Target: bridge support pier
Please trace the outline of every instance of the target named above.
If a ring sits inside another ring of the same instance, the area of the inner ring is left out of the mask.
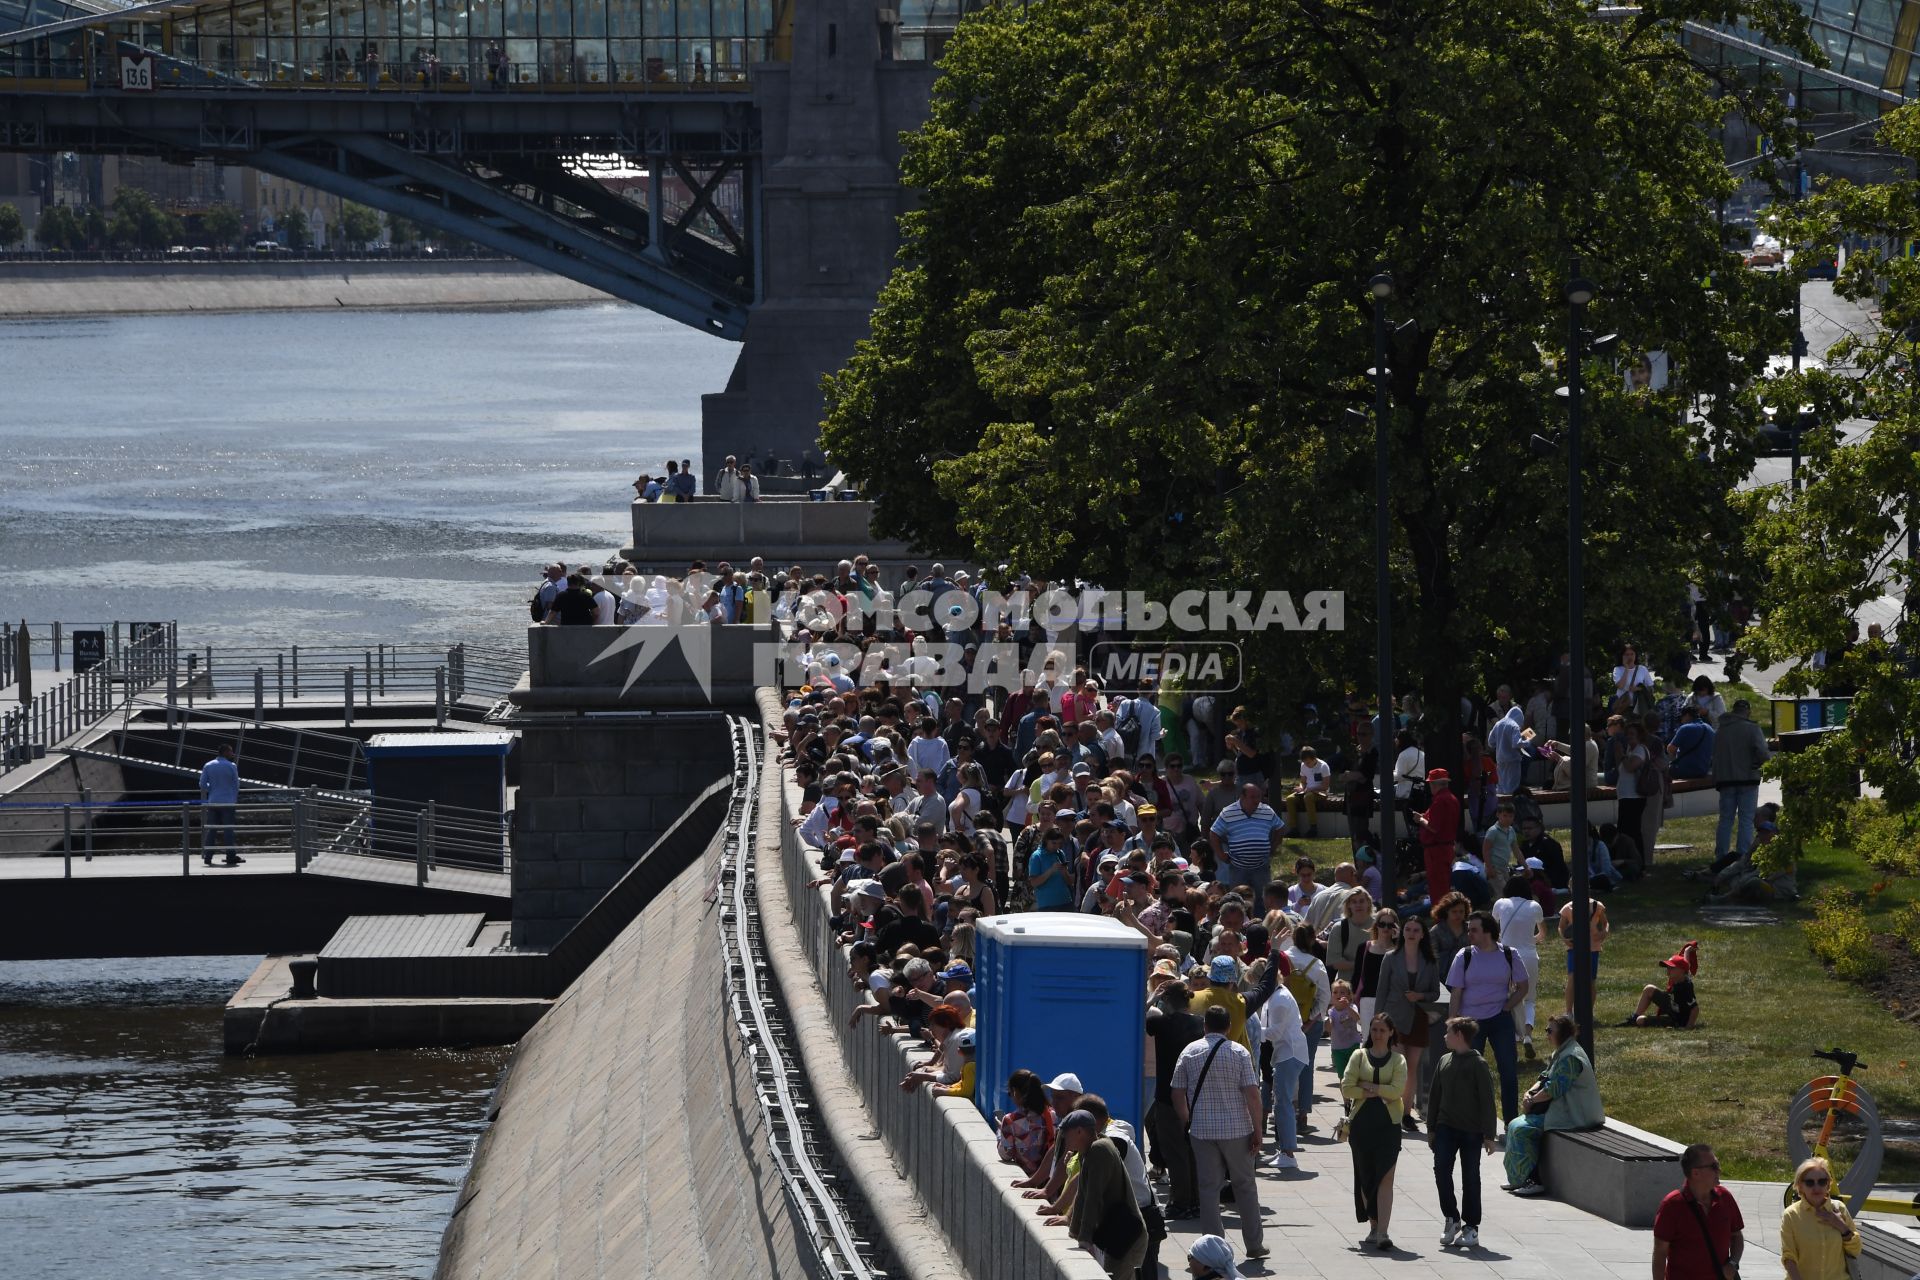
[[[761,299],[749,310],[743,347],[725,391],[703,397],[702,455],[709,482],[726,454],[754,455],[757,471],[771,458],[797,459],[817,445],[824,402],[819,380],[845,362],[868,329],[870,313],[894,263],[898,242],[897,218],[911,206],[911,194],[899,184],[900,135],[925,121],[934,74],[931,62],[895,60],[896,29],[879,21],[874,6],[854,0],[812,0],[795,13],[791,62],[755,66],[753,74],[762,141],[757,209]]]

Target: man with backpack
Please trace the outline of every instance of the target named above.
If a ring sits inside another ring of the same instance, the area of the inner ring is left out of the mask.
[[[1511,947],[1499,943],[1499,925],[1490,911],[1474,911],[1466,921],[1467,945],[1455,956],[1445,982],[1451,994],[1449,1018],[1473,1018],[1480,1028],[1472,1040],[1472,1052],[1479,1053],[1491,1043],[1499,1075],[1503,1119],[1510,1123],[1518,1113],[1517,1042],[1513,1012],[1525,999],[1530,988],[1526,969]]]
[[[553,606],[555,597],[565,588],[566,571],[562,564],[556,562],[545,565],[542,579],[529,603],[531,619],[534,623],[542,623],[546,621]]]

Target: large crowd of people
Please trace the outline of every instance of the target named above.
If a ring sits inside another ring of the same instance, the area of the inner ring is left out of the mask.
[[[744,568],[695,562],[682,577],[550,567],[533,609],[550,624],[777,621],[796,658],[776,745],[801,793],[796,835],[813,851],[861,1002],[853,1022],[916,1039],[925,1052],[899,1086],[962,1098],[1003,1084],[1012,1108],[993,1116],[1000,1150],[1038,1214],[1065,1227],[1116,1276],[1156,1277],[1169,1221],[1198,1224],[1191,1274],[1234,1275],[1235,1258],[1268,1257],[1254,1168],[1292,1169],[1312,1119],[1316,1060],[1325,1045],[1344,1114],[1335,1136],[1351,1147],[1362,1248],[1390,1252],[1394,1175],[1404,1142],[1429,1142],[1449,1247],[1480,1246],[1480,1156],[1504,1149],[1505,1191],[1536,1196],[1542,1135],[1601,1124],[1600,1083],[1572,1024],[1572,946],[1564,985],[1546,982],[1546,957],[1586,928],[1596,973],[1612,926],[1604,900],[1644,872],[1673,786],[1702,777],[1721,792],[1715,869],[1722,893],[1744,878],[1770,818],[1754,804],[1769,743],[1741,700],[1728,707],[1709,681],[1663,682],[1627,646],[1578,707],[1569,663],[1516,699],[1506,684],[1464,712],[1460,775],[1427,764],[1419,702],[1409,695],[1386,724],[1356,697],[1340,715],[1269,729],[1251,709],[1211,696],[1164,697],[1150,681],[1108,688],[1070,658],[1040,612],[914,630],[884,621],[888,601],[1046,586],[999,569],[892,571],[858,557],[825,574],[772,570],[756,557]],[[1021,1071],[989,1085],[976,1077],[972,989],[975,921],[1008,910],[1108,915],[1144,935],[1152,969],[1140,1003],[1151,1103],[1138,1134],[1072,1072]],[[1617,798],[1617,821],[1592,826],[1571,852],[1550,835],[1543,804],[1567,784],[1574,725],[1587,732],[1587,782]],[[1626,1021],[1686,1028],[1698,1022],[1698,944],[1685,944]],[[1276,878],[1285,836],[1343,815],[1349,843],[1331,867],[1300,856]],[[969,679],[974,652],[990,639],[1015,646],[1022,661],[1000,684]],[[1585,856],[1594,893],[1589,920],[1576,923],[1567,900],[1571,858]],[[1383,802],[1406,819],[1387,884],[1375,822]],[[959,679],[939,680],[930,642],[960,650]],[[1377,734],[1390,744],[1394,794],[1377,795]],[[1222,1204],[1234,1207],[1241,1250],[1229,1244]]]

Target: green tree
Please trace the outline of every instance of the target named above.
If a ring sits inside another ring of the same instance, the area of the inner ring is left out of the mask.
[[[74,246],[76,250],[82,249],[101,250],[109,244],[111,226],[106,210],[90,205],[76,223],[78,243]]]
[[[216,248],[229,248],[238,242],[244,234],[245,228],[244,220],[239,210],[228,204],[215,204],[201,218],[201,230]]]
[[[422,228],[412,220],[398,214],[387,214],[386,219],[389,241],[396,248],[416,243],[423,238]]]
[[[290,209],[279,218],[279,228],[283,232],[288,248],[295,250],[305,250],[311,245],[311,234],[307,217],[304,210],[296,206]]]
[[[184,226],[179,218],[157,204],[149,193],[136,188],[123,186],[114,196],[112,216],[108,231],[108,240],[115,248],[134,248],[152,251],[163,250],[184,239]]]
[[[22,242],[26,234],[25,223],[17,207],[11,203],[0,203],[0,249],[10,249]]]
[[[378,239],[381,233],[381,217],[376,211],[366,206],[347,201],[343,206],[340,220],[335,227],[335,235],[346,245],[362,248]]]
[[[1564,635],[1565,461],[1531,453],[1529,435],[1556,431],[1570,259],[1602,286],[1592,324],[1621,334],[1629,354],[1665,349],[1681,381],[1663,394],[1632,393],[1600,362],[1589,371],[1586,547],[1589,662],[1619,641],[1676,634],[1686,575],[1737,535],[1723,497],[1751,466],[1752,399],[1731,393],[1752,378],[1755,355],[1785,341],[1779,281],[1740,268],[1710,210],[1733,190],[1714,128],[1736,104],[1790,150],[1780,98],[1694,64],[1681,41],[1684,23],[1732,13],[1683,0],[1614,24],[1550,0],[1501,0],[1471,8],[1369,3],[1335,9],[1296,0],[1169,0],[1155,7],[1061,0],[1041,6],[992,6],[965,22],[945,55],[928,124],[908,140],[902,173],[924,200],[903,222],[902,260],[850,365],[827,380],[826,446],[878,496],[880,526],[930,545],[961,545],[1042,573],[1157,591],[1197,585],[1345,589],[1347,632],[1313,640],[1271,633],[1254,644],[1257,699],[1276,709],[1366,683],[1372,648],[1372,422],[1344,416],[1371,407],[1369,278],[1384,266],[1395,280],[1389,367],[1396,670],[1423,695],[1434,762],[1457,758],[1460,695],[1498,675],[1548,669]],[[1783,46],[1810,52],[1804,16],[1783,0],[1751,0],[1739,18]],[[1702,421],[1688,421],[1683,390],[1712,393]]]
[[[1778,854],[1790,854],[1816,832],[1867,846],[1866,828],[1879,821],[1877,808],[1852,806],[1859,776],[1882,792],[1885,812],[1902,827],[1908,848],[1920,843],[1920,674],[1913,657],[1916,639],[1903,625],[1897,638],[1862,635],[1850,619],[1859,607],[1886,594],[1914,592],[1920,563],[1910,556],[1910,535],[1920,518],[1920,263],[1902,251],[1920,232],[1920,183],[1910,179],[1870,187],[1836,182],[1805,203],[1788,229],[1789,241],[1831,251],[1843,235],[1863,237],[1871,247],[1853,249],[1834,287],[1843,297],[1878,305],[1878,327],[1846,337],[1825,356],[1829,367],[1788,380],[1775,399],[1812,408],[1814,425],[1803,437],[1802,490],[1796,497],[1782,484],[1739,495],[1751,552],[1763,565],[1758,624],[1741,642],[1759,665],[1789,664],[1775,688],[1791,695],[1856,691],[1844,729],[1825,735],[1810,752],[1777,756],[1771,767],[1787,791],[1808,801],[1783,807]],[[1920,157],[1920,116],[1910,106],[1890,114],[1881,124],[1880,142],[1911,161]],[[1871,425],[1844,444],[1830,426],[1847,417],[1866,418]],[[1816,653],[1825,655],[1824,671],[1811,664]]]
[[[36,240],[41,250],[75,252],[85,247],[85,234],[80,219],[70,207],[59,205],[50,205],[43,208],[36,225]]]

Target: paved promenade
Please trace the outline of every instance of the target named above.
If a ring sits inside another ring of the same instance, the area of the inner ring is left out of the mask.
[[[1408,1278],[1427,1275],[1485,1277],[1645,1280],[1650,1275],[1651,1231],[1624,1228],[1546,1197],[1520,1199],[1498,1190],[1504,1179],[1500,1151],[1482,1159],[1483,1217],[1479,1250],[1443,1249],[1430,1150],[1423,1136],[1406,1135],[1396,1175],[1390,1233],[1396,1249],[1387,1255],[1358,1247],[1368,1227],[1355,1221],[1351,1157],[1346,1146],[1331,1139],[1341,1112],[1327,1046],[1322,1045],[1316,1059],[1314,1129],[1304,1137],[1297,1171],[1259,1170],[1260,1195],[1270,1259],[1241,1267],[1250,1276],[1283,1276],[1290,1280],[1348,1280],[1375,1275]],[[1730,1184],[1747,1218],[1745,1275],[1762,1278],[1783,1274],[1776,1255],[1780,1188],[1767,1184]],[[1184,1249],[1199,1233],[1197,1221],[1174,1222],[1160,1258],[1170,1277],[1184,1274]],[[1228,1237],[1238,1257],[1244,1250],[1233,1205],[1224,1209]]]

